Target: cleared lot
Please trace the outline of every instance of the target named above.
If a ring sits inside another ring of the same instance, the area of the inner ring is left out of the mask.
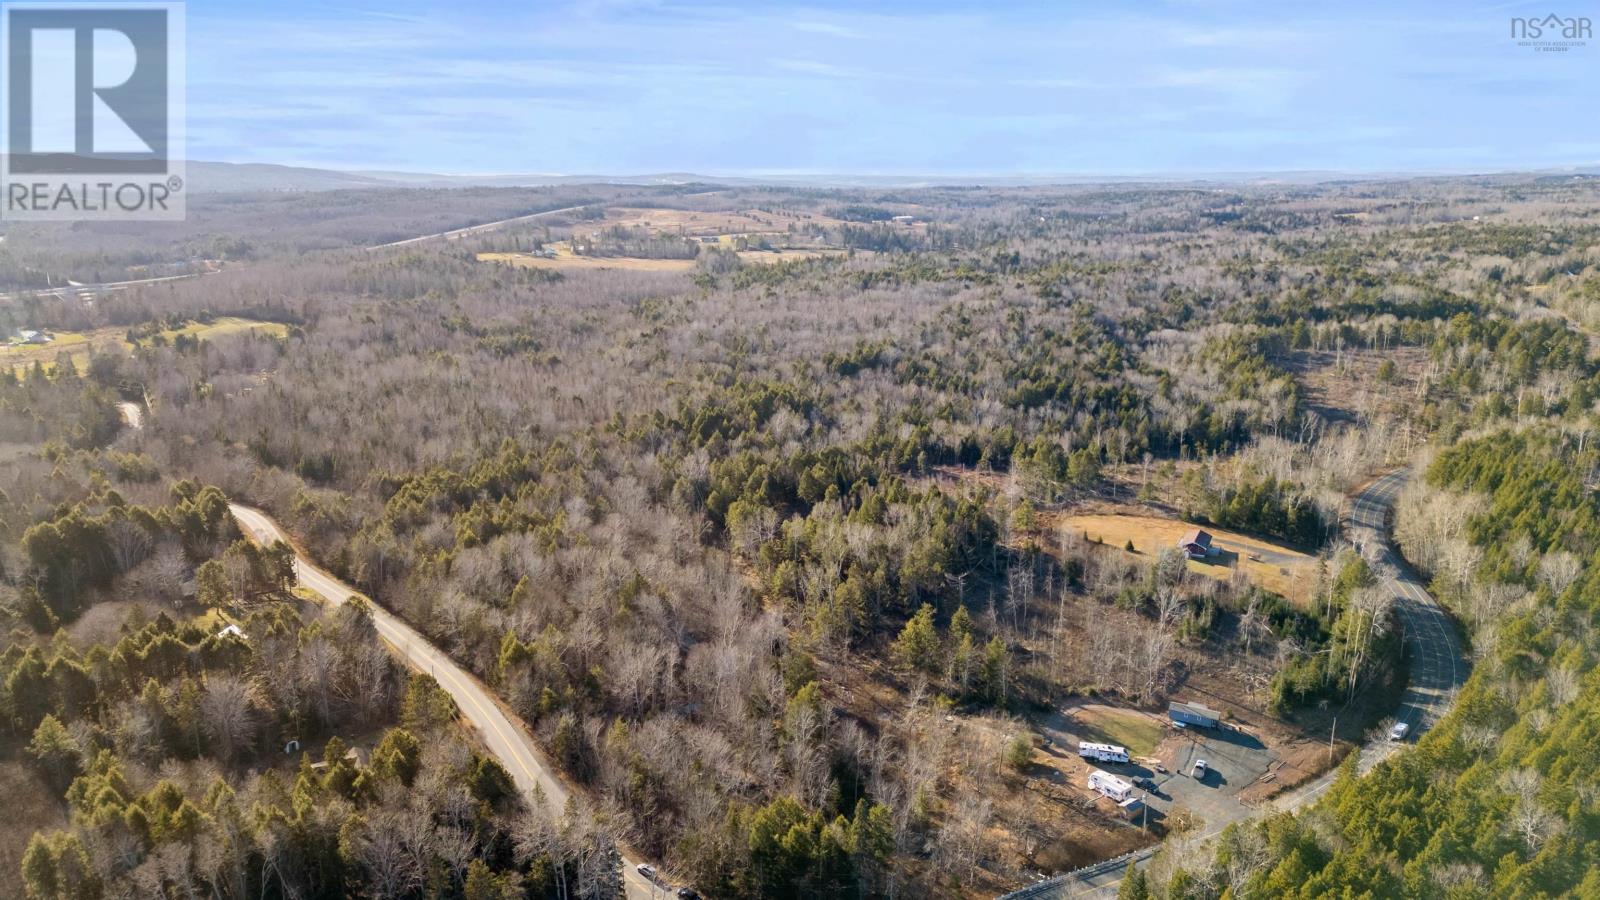
[[[1149,807],[1148,818],[1127,823],[1131,829],[1144,824],[1160,829],[1198,826],[1208,831],[1249,815],[1247,788],[1264,786],[1260,783],[1279,765],[1279,755],[1252,732],[1233,724],[1213,729],[1176,729],[1155,713],[1091,704],[1070,706],[1037,724],[1052,750],[1059,754],[1064,780],[1088,802],[1094,797],[1085,785],[1089,772],[1099,769],[1134,782]],[[1121,734],[1132,758],[1128,763],[1082,761],[1075,756],[1079,741],[1103,741]],[[1207,761],[1205,773],[1197,777],[1193,771],[1197,760]]]
[[[55,332],[50,342],[38,344],[0,344],[0,366],[8,365],[14,368],[31,367],[36,360],[48,369],[53,367],[59,353],[66,352],[80,372],[86,367],[92,353],[115,352],[128,353],[134,348],[126,339],[127,328],[111,327],[82,332]],[[207,339],[253,330],[279,337],[288,331],[284,324],[234,317],[220,317],[208,323],[191,322],[179,328],[160,332],[160,336],[170,342],[180,336]]]
[[[1321,575],[1318,558],[1288,548],[1231,531],[1153,516],[1123,515],[1064,515],[1054,521],[1055,528],[1077,532],[1091,540],[1122,551],[1131,542],[1137,555],[1149,560],[1167,548],[1175,546],[1181,537],[1200,527],[1211,534],[1222,554],[1205,560],[1191,560],[1188,567],[1195,573],[1225,581],[1238,572],[1260,587],[1301,605],[1310,605]]]
[[[618,256],[585,256],[572,253],[567,241],[555,244],[555,256],[550,257],[527,253],[497,252],[484,252],[477,255],[478,261],[500,263],[529,268],[541,268],[561,270],[584,269],[624,269],[640,271],[691,271],[696,265],[696,259],[665,259]],[[826,251],[802,250],[762,251],[738,251],[739,258],[747,263],[768,263],[811,258],[829,255]]]

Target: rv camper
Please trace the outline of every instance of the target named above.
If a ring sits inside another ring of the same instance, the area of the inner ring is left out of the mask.
[[[1132,797],[1134,793],[1134,788],[1132,784],[1107,772],[1095,771],[1090,774],[1088,781],[1088,786],[1095,791],[1120,803]]]
[[[1102,762],[1127,763],[1130,759],[1128,752],[1125,747],[1101,743],[1081,742],[1078,749],[1080,757],[1091,759]]]

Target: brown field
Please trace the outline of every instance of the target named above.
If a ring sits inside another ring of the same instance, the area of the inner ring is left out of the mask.
[[[808,226],[836,227],[847,223],[823,214],[795,211],[731,210],[717,211],[616,207],[606,209],[604,219],[572,223],[573,234],[614,228],[641,229],[662,236],[672,235],[700,240],[706,245],[731,249],[739,238],[760,238],[779,249],[737,251],[743,262],[755,264],[815,258],[843,253],[842,249],[818,246],[815,235],[790,234]],[[573,253],[571,239],[549,243],[554,256],[517,252],[481,252],[477,256],[478,261],[497,262],[521,267],[555,269],[624,269],[640,271],[689,271],[696,265],[693,259],[662,259],[615,256],[581,256]],[[926,230],[924,222],[906,226],[914,230]]]
[[[657,259],[626,257],[602,257],[574,255],[563,241],[556,245],[557,255],[553,258],[524,253],[486,252],[477,254],[478,261],[502,263],[520,267],[565,270],[596,269],[623,269],[639,271],[692,271],[697,260],[689,259]],[[772,263],[833,255],[831,251],[811,250],[762,251],[752,250],[737,253],[744,262],[753,264]]]
[[[37,360],[48,368],[53,366],[59,354],[66,351],[80,371],[87,366],[92,353],[117,352],[130,352],[133,346],[126,341],[127,329],[112,327],[83,332],[54,332],[54,340],[46,344],[0,345],[0,366],[8,365],[14,368],[28,368]],[[191,323],[181,328],[162,332],[169,341],[181,335],[206,339],[256,330],[279,337],[287,332],[287,326],[279,323],[265,322],[236,317],[220,317],[207,324]]]
[[[1207,527],[1222,555],[1206,560],[1189,560],[1190,571],[1224,581],[1231,579],[1236,571],[1241,572],[1254,584],[1303,606],[1309,606],[1314,600],[1320,576],[1319,559],[1303,553],[1234,532]],[[1064,515],[1051,522],[1057,529],[1070,529],[1087,535],[1090,540],[1121,550],[1131,540],[1138,555],[1152,560],[1162,549],[1175,546],[1179,538],[1198,526],[1178,520],[1132,515]]]
[[[712,211],[619,207],[607,209],[605,218],[597,223],[577,223],[573,228],[619,226],[631,228],[647,228],[658,233],[698,236],[748,234],[785,234],[791,226],[813,225],[832,226],[843,224],[842,220],[819,214],[794,212],[768,212],[760,210],[736,211]]]
[[[1373,417],[1385,414],[1403,418],[1405,411],[1417,402],[1419,384],[1423,383],[1429,364],[1429,352],[1424,348],[1398,347],[1383,351],[1347,350],[1343,352],[1301,350],[1289,355],[1287,365],[1301,387],[1305,404],[1324,418],[1334,421],[1352,422],[1363,416]],[[1386,359],[1396,364],[1394,381],[1386,383],[1378,378],[1378,368]]]

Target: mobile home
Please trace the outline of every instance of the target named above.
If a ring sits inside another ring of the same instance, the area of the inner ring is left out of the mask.
[[[1196,703],[1180,702],[1175,701],[1169,704],[1169,716],[1172,722],[1181,726],[1194,726],[1206,728],[1216,727],[1222,717],[1221,713]]]

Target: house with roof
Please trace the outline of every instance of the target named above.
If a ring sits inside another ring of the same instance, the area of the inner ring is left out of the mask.
[[[1169,705],[1169,717],[1172,722],[1180,727],[1196,726],[1206,728],[1215,728],[1223,717],[1222,713],[1194,702],[1172,701]]]
[[[1213,545],[1213,538],[1208,532],[1197,528],[1186,534],[1178,541],[1177,545],[1189,558],[1200,559],[1220,555],[1220,549]]]

